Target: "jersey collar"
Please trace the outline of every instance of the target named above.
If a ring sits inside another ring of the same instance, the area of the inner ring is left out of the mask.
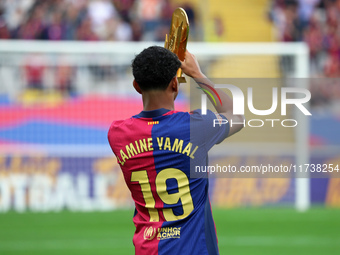
[[[158,109],[149,111],[143,111],[139,113],[139,114],[135,116],[137,117],[142,118],[151,118],[161,116],[165,114],[170,111],[171,111],[171,110],[163,108]]]

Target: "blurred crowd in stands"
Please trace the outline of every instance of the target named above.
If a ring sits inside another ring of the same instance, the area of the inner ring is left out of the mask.
[[[95,41],[99,40],[118,41],[164,41],[164,35],[169,32],[169,27],[173,10],[177,7],[172,0],[0,0],[0,39],[66,40],[72,40]],[[276,40],[285,42],[305,41],[310,47],[311,71],[311,77],[340,77],[340,0],[269,0],[271,4],[269,9],[269,16],[276,29]],[[44,69],[31,64],[35,61],[31,61],[26,70],[28,83],[32,87],[38,88],[42,86],[41,79]],[[312,87],[312,93],[326,99],[331,96],[340,99],[339,82],[333,82],[332,88],[319,85]],[[198,40],[195,25],[197,18],[194,7],[187,3],[180,3],[187,12],[190,24],[190,36]],[[72,77],[72,71],[65,67],[60,69],[60,77]],[[70,91],[70,79],[63,79],[60,86]],[[318,100],[315,102],[323,102],[326,100]]]
[[[177,8],[170,0],[0,0],[0,39],[48,40],[56,41],[61,40],[106,41],[164,41],[169,30],[173,11]],[[27,88],[37,90],[42,90],[46,89],[45,77],[48,72],[53,73],[54,81],[52,82],[57,90],[68,94],[74,92],[74,67],[62,61],[51,70],[48,70],[43,57],[36,54],[32,54],[27,57],[22,71]],[[90,67],[91,75],[101,78],[111,77],[114,67],[100,66]],[[186,10],[192,30],[195,26],[195,11],[190,5],[185,3],[180,5]]]
[[[315,107],[323,107],[328,105],[340,112],[340,52],[340,0],[273,0],[270,12],[270,18],[276,26],[277,35],[277,40],[285,42],[304,41],[309,45],[310,53],[310,69],[311,77],[316,78],[320,78],[325,77],[334,79],[322,80],[318,79],[310,82],[310,90],[312,94],[311,104]]]
[[[314,77],[340,77],[340,0],[273,0],[271,8],[270,17],[277,29],[277,40],[287,42],[304,41],[309,45],[311,62],[311,72]]]
[[[82,40],[87,41],[106,40],[123,41],[156,40],[164,41],[165,33],[168,33],[169,27],[174,6],[170,0],[58,0],[2,0],[0,3],[0,38],[54,40]],[[183,7],[187,10],[190,21],[194,24],[194,10],[186,3]]]

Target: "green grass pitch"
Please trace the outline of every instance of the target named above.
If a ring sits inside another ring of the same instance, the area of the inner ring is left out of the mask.
[[[118,210],[111,212],[81,213],[64,212],[58,213],[25,213],[21,214],[12,212],[0,215],[0,255],[20,254],[31,255],[85,255],[134,254],[134,249],[132,243],[134,228],[132,221],[133,210]],[[279,208],[263,209],[252,209],[235,209],[231,210],[217,209],[213,210],[218,236],[221,255],[225,254],[238,255],[290,255],[294,254],[301,255],[340,254],[340,210],[335,210],[319,208],[314,208],[305,213],[299,213],[292,209]]]

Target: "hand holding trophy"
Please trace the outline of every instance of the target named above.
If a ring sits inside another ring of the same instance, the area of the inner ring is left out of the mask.
[[[164,47],[176,54],[181,61],[184,61],[187,43],[189,32],[189,23],[187,15],[183,8],[178,8],[173,12],[169,35],[166,35]],[[177,73],[178,81],[180,83],[186,83],[185,77],[182,76],[182,71],[180,68]]]

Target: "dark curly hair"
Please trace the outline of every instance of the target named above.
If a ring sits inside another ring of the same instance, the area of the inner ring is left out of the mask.
[[[181,65],[181,63],[176,55],[167,49],[162,47],[156,46],[152,46],[146,49],[145,49],[139,54],[135,58],[132,62],[132,69],[133,75],[135,79],[142,91],[157,90],[165,90]]]

